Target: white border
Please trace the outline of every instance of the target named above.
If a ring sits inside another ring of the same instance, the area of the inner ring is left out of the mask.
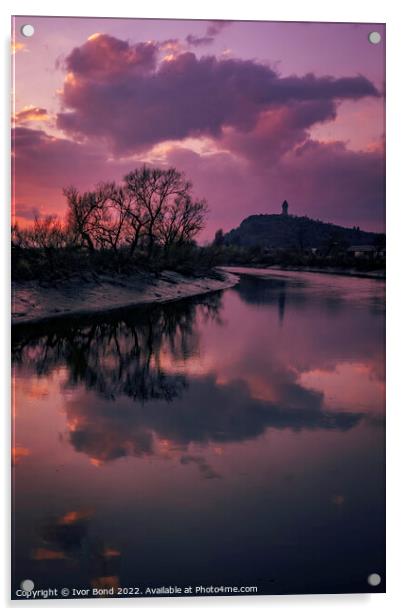
[[[1,528],[4,548],[0,564],[1,601],[5,607],[21,611],[26,609],[61,608],[69,610],[130,609],[138,613],[150,613],[161,610],[168,614],[178,611],[190,613],[206,610],[212,615],[223,611],[239,613],[249,609],[257,613],[280,612],[285,615],[295,613],[299,616],[328,613],[342,610],[353,611],[354,615],[401,612],[402,605],[399,580],[402,575],[401,526],[402,522],[401,471],[402,410],[399,403],[402,340],[400,318],[402,302],[401,284],[402,234],[401,162],[402,124],[400,118],[402,105],[400,67],[402,59],[401,31],[401,4],[394,0],[363,1],[337,0],[326,2],[319,0],[288,0],[284,2],[265,2],[254,0],[236,4],[231,0],[204,0],[198,4],[176,0],[156,0],[146,3],[135,3],[131,1],[114,0],[109,6],[75,0],[54,2],[46,0],[2,2],[0,24],[1,30],[2,58],[0,67],[2,91],[1,133],[4,137],[0,164],[2,197],[1,244],[1,267],[3,286],[1,308],[2,348],[0,369],[2,404],[2,495],[9,494],[9,376],[10,372],[9,347],[9,209],[10,194],[9,137],[9,85],[10,67],[9,56],[10,18],[12,14],[41,15],[184,18],[191,19],[257,19],[289,21],[387,22],[387,295],[387,575],[387,595],[355,595],[218,598],[186,599],[113,600],[37,601],[23,604],[9,601],[9,546],[10,498],[2,498]]]

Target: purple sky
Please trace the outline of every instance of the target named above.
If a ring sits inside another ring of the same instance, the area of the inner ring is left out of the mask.
[[[250,213],[278,213],[283,199],[288,199],[291,213],[373,230],[384,230],[385,177],[384,172],[384,70],[385,30],[384,25],[257,22],[241,22],[17,17],[13,45],[15,73],[14,123],[15,216],[23,224],[28,224],[36,214],[52,213],[63,216],[66,208],[61,187],[72,184],[88,190],[101,180],[119,179],[137,165],[177,166],[194,182],[194,196],[206,198],[211,211],[202,239],[211,238],[217,228],[231,229]],[[33,24],[36,32],[30,40],[21,36],[20,27],[25,23]],[[379,46],[368,43],[368,32],[379,31],[383,38]]]

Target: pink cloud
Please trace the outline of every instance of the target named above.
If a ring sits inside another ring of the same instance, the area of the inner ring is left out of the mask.
[[[266,65],[251,60],[231,59],[218,59],[214,56],[198,57],[191,52],[180,53],[169,60],[157,63],[158,44],[154,43],[139,43],[132,45],[110,36],[101,34],[92,37],[80,47],[75,48],[65,60],[68,73],[61,95],[64,111],[58,114],[58,126],[73,137],[103,138],[116,154],[143,151],[155,144],[164,141],[202,135],[220,136],[225,125],[244,132],[253,129],[261,113],[275,107],[299,101],[319,101],[333,104],[335,100],[348,99],[357,100],[366,96],[380,96],[376,88],[365,76],[333,78],[329,76],[317,77],[313,74],[283,77]]]

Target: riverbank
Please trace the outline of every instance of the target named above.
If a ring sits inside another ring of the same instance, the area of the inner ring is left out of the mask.
[[[326,274],[352,277],[367,278],[381,280],[386,280],[386,275],[385,270],[370,271],[366,272],[353,269],[337,268],[327,268],[296,266],[288,267],[275,265],[267,267],[227,266],[221,269],[228,273],[241,274],[241,273],[259,275],[265,275],[270,272],[298,272]]]
[[[170,271],[164,271],[157,275],[146,272],[139,272],[130,276],[115,276],[99,275],[94,278],[87,276],[76,276],[62,282],[47,284],[34,281],[12,283],[12,325],[36,323],[66,317],[76,317],[102,313],[109,313],[120,309],[174,301],[228,288],[238,283],[238,277],[233,273],[221,270],[213,273],[208,277],[189,277]]]

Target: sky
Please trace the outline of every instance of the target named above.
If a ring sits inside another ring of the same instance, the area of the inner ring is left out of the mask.
[[[385,26],[380,24],[347,24],[29,17],[15,17],[13,24],[13,216],[23,226],[31,224],[35,217],[50,214],[64,217],[67,206],[61,189],[74,184],[79,190],[91,190],[99,181],[118,180],[137,166],[177,167],[193,184],[193,196],[207,199],[210,213],[200,241],[210,240],[219,227],[228,232],[249,215],[278,213],[285,198],[289,204],[289,213],[374,231],[385,231],[384,97],[385,93]],[[21,35],[20,26],[29,23],[36,29],[31,39]],[[368,33],[378,30],[383,40],[377,45],[369,44]]]

